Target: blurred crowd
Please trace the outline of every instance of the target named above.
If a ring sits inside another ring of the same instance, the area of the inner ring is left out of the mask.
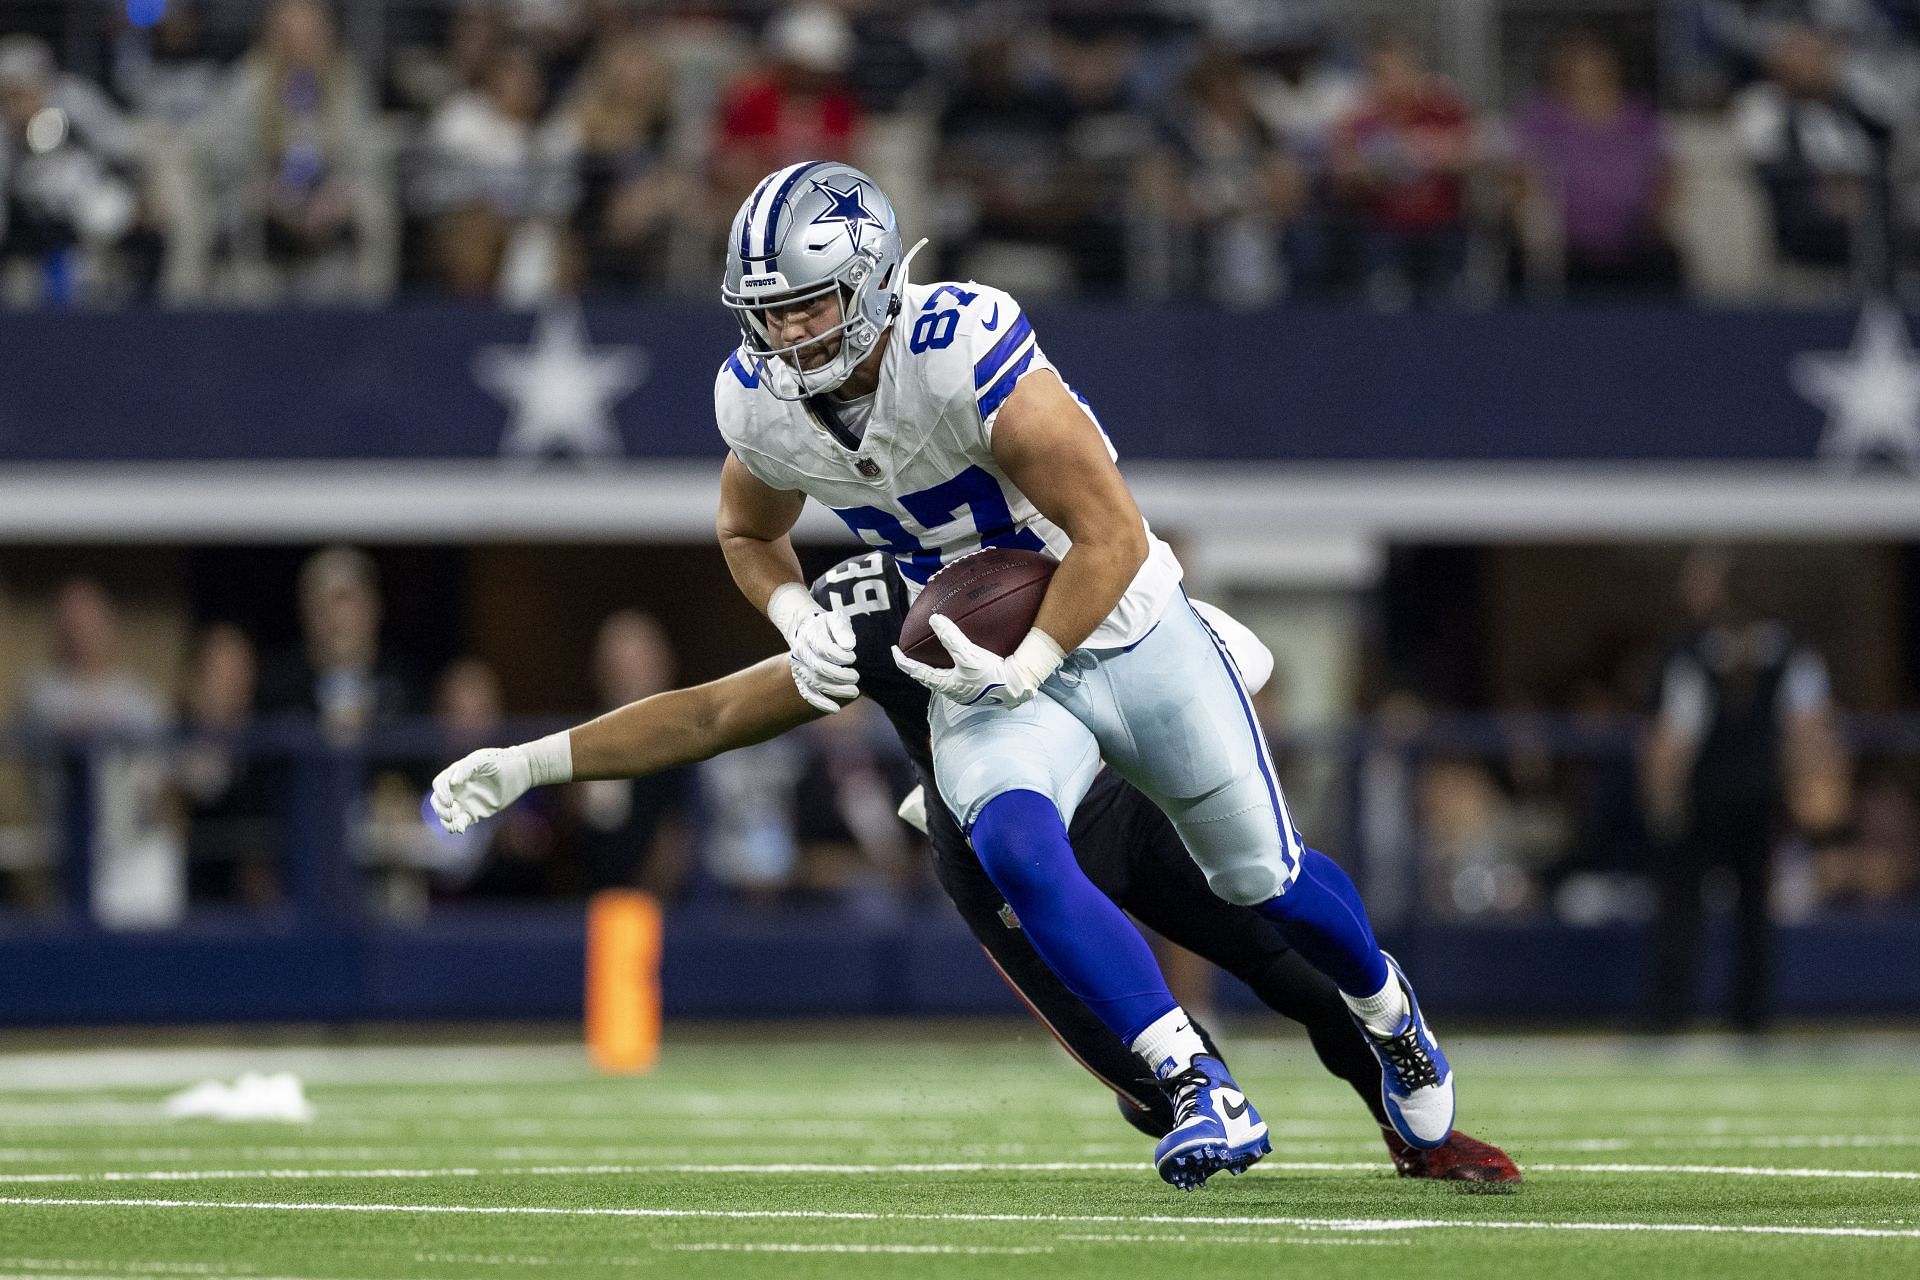
[[[289,909],[346,847],[356,871],[349,906],[404,920],[444,902],[562,901],[611,886],[750,905],[829,901],[887,911],[930,890],[922,838],[895,815],[914,780],[890,726],[865,703],[781,738],[655,777],[541,789],[461,838],[448,836],[422,814],[433,774],[468,751],[550,732],[557,722],[509,718],[501,673],[480,657],[459,656],[430,674],[387,638],[377,562],[358,548],[316,550],[298,572],[298,644],[263,651],[241,627],[219,620],[193,631],[171,689],[136,676],[125,651],[156,644],[151,628],[131,636],[120,606],[95,578],[72,576],[46,600],[43,657],[18,668],[0,727],[0,912],[81,903],[105,926],[155,928],[202,908]],[[1845,746],[1823,657],[1768,605],[1751,568],[1710,547],[1686,560],[1667,637],[1580,674],[1546,716],[1463,719],[1401,688],[1379,697],[1366,716],[1330,736],[1301,735],[1290,720],[1285,663],[1256,702],[1294,811],[1318,844],[1340,851],[1366,885],[1376,917],[1543,919],[1590,925],[1671,917],[1662,937],[1697,934],[1702,888],[1769,919],[1920,902],[1920,758],[1907,745]],[[680,678],[669,636],[652,616],[624,609],[600,620],[587,661],[599,712],[673,688]],[[83,831],[92,863],[79,885],[65,850]]]
[[[407,919],[442,901],[561,900],[608,888],[640,888],[664,899],[713,894],[752,904],[826,897],[896,902],[930,885],[918,834],[895,815],[911,772],[887,723],[865,706],[699,766],[644,778],[543,789],[460,837],[446,835],[423,809],[433,775],[469,750],[519,741],[554,725],[508,718],[500,673],[479,657],[458,657],[429,679],[382,639],[383,600],[375,561],[362,551],[342,546],[319,550],[304,563],[298,585],[301,644],[264,654],[240,627],[217,621],[194,634],[174,689],[153,688],[125,663],[119,608],[98,580],[74,576],[51,599],[48,659],[20,673],[15,704],[0,716],[0,774],[21,773],[16,797],[0,776],[0,909],[52,910],[78,896],[105,927],[155,927],[177,922],[188,909],[229,906],[268,911],[289,905],[304,874],[294,844],[344,842],[360,872],[353,906]],[[589,662],[601,711],[675,687],[676,655],[655,618],[625,609],[600,622]],[[85,830],[92,855],[86,886],[62,885],[69,839]]]
[[[1873,909],[1920,899],[1920,760],[1898,743],[1847,737],[1824,655],[1800,634],[1760,556],[1709,546],[1692,550],[1679,567],[1672,624],[1651,641],[1605,646],[1552,696],[1496,721],[1464,718],[1402,687],[1378,699],[1352,775],[1353,828],[1379,883],[1399,887],[1394,909],[1462,919],[1556,919],[1581,926],[1659,920],[1658,935],[1683,951],[1697,942],[1702,901],[1733,906],[1755,930],[1769,920],[1801,920],[1830,907]]]
[[[1260,305],[1287,298],[1363,301],[1380,307],[1512,297],[1673,294],[1727,269],[1744,235],[1759,266],[1747,292],[1821,299],[1914,265],[1882,261],[1920,219],[1912,134],[1920,103],[1920,19],[1898,0],[1688,0],[1671,6],[1681,37],[1647,48],[1565,24],[1540,43],[1521,85],[1483,103],[1429,64],[1431,27],[1358,26],[1336,5],[1306,0],[980,0],[959,4],[813,0],[774,6],[706,0],[464,0],[382,7],[383,31],[348,42],[324,0],[104,0],[70,5],[56,42],[27,33],[0,40],[0,294],[14,303],[374,301],[402,292],[525,303],[568,291],[652,290],[702,296],[714,286],[726,222],[758,176],[798,158],[847,158],[865,167],[895,197],[910,234],[932,238],[939,275],[991,278],[1026,294],[1089,292]]]

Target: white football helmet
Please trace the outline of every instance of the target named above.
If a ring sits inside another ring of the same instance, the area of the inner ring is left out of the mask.
[[[839,161],[811,161],[788,166],[764,178],[737,212],[730,232],[721,299],[738,318],[744,337],[743,351],[758,368],[763,384],[779,399],[798,400],[840,387],[878,342],[899,308],[908,262],[891,203],[867,174]],[[764,315],[770,304],[785,306],[808,302],[838,289],[842,322],[825,333],[776,348]],[[815,370],[801,369],[800,350],[837,336],[841,339],[836,356]]]

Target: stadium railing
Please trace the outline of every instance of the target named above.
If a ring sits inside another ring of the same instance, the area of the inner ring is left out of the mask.
[[[25,777],[42,810],[0,823],[0,971],[0,1023],[416,1016],[570,1016],[579,1009],[584,912],[578,895],[508,900],[462,896],[461,843],[434,832],[418,810],[432,772],[466,748],[428,720],[385,727],[352,741],[329,740],[309,723],[282,720],[228,740],[188,735],[0,736],[0,764]],[[1489,1015],[1618,1016],[1636,1001],[1654,847],[1634,824],[1631,801],[1635,719],[1448,715],[1414,725],[1361,722],[1332,731],[1276,737],[1276,758],[1303,825],[1355,870],[1392,945],[1419,954],[1454,1007]],[[666,1000],[669,1014],[972,1013],[1006,1004],[954,912],[934,896],[809,898],[745,904],[696,879],[694,892],[669,906]],[[1909,777],[1920,765],[1920,716],[1851,718],[1846,729],[1878,810],[1852,836],[1856,874],[1837,874],[1821,860],[1841,855],[1785,840],[1777,886],[1784,1006],[1799,1013],[1893,1013],[1914,1008],[1920,992],[1829,980],[1863,948],[1881,957],[1856,972],[1915,972],[1885,956],[1920,958],[1920,905],[1902,816],[1920,812]],[[272,819],[227,842],[197,843],[201,856],[257,859],[270,870],[251,900],[230,874],[211,876],[221,902],[188,893],[187,836],[165,812],[166,779],[190,751],[233,751],[272,780]],[[533,720],[503,727],[504,740],[552,727]],[[1709,990],[1723,978],[1710,961]]]

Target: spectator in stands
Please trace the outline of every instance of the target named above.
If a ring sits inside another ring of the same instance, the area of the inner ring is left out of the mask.
[[[1262,19],[1254,29],[1243,34],[1216,28],[1214,38],[1237,50],[1247,65],[1248,89],[1257,111],[1289,151],[1311,168],[1324,169],[1330,162],[1332,144],[1338,124],[1359,107],[1364,91],[1363,81],[1353,70],[1331,57],[1329,34],[1318,13],[1290,13],[1281,6],[1253,5],[1248,15]]]
[[[170,0],[152,25],[126,24],[111,50],[111,86],[132,113],[149,121],[179,124],[199,119],[215,102],[221,88],[222,68],[206,49],[203,7],[199,0]]]
[[[1139,201],[1149,227],[1168,236],[1168,282],[1177,286],[1190,276],[1195,291],[1230,305],[1256,306],[1272,301],[1286,289],[1282,243],[1283,227],[1306,203],[1306,178],[1258,113],[1245,67],[1224,49],[1205,53],[1189,72],[1163,130],[1163,143],[1143,162]]]
[[[108,291],[114,254],[124,257],[134,287],[144,293],[158,272],[160,239],[151,217],[145,216],[138,181],[139,162],[137,137],[103,90],[74,75],[60,72],[48,47],[34,36],[0,38],[0,263],[29,268],[0,283],[14,299],[67,304]]]
[[[669,237],[690,194],[688,181],[669,153],[674,126],[674,75],[650,39],[637,31],[617,36],[603,46],[583,76],[579,92],[565,112],[563,127],[571,153],[580,195],[572,220],[585,278],[592,284],[656,288],[665,286]]]
[[[1338,125],[1359,106],[1363,90],[1362,78],[1331,55],[1329,34],[1317,5],[1248,5],[1247,14],[1259,18],[1253,29],[1231,43],[1242,52],[1254,106],[1303,181],[1302,202],[1286,223],[1285,242],[1289,292],[1295,296],[1338,296],[1350,290],[1359,258],[1355,220],[1335,197],[1331,155]]]
[[[406,44],[395,51],[393,77],[396,91],[404,105],[421,110],[436,109],[457,93],[482,89],[486,73],[500,52],[509,45],[510,33],[501,6],[491,0],[467,0],[454,8],[442,41],[437,46],[423,43]]]
[[[1877,908],[1912,899],[1920,889],[1920,808],[1911,787],[1895,767],[1883,762],[1866,770],[1857,794],[1851,833],[1817,850],[1815,863],[1820,902],[1825,906]]]
[[[40,779],[42,810],[50,824],[64,822],[67,797],[91,783],[93,797],[90,899],[95,920],[111,927],[154,926],[176,920],[185,900],[178,848],[167,838],[159,812],[165,773],[161,752],[124,739],[155,734],[166,726],[167,717],[157,693],[122,662],[116,606],[99,583],[89,578],[74,578],[61,585],[54,602],[54,655],[52,663],[28,672],[22,684],[17,724],[25,733],[53,738],[58,752]]]
[[[1401,35],[1379,39],[1368,52],[1366,79],[1360,104],[1336,129],[1333,159],[1338,191],[1359,210],[1363,240],[1362,254],[1370,298],[1379,306],[1443,300],[1456,290],[1466,255],[1465,182],[1473,160],[1471,122],[1465,103],[1448,80],[1425,69],[1419,46]]]
[[[1765,50],[1766,77],[1739,93],[1733,108],[1734,130],[1764,189],[1772,218],[1775,253],[1781,264],[1835,272],[1848,266],[1853,256],[1855,227],[1864,210],[1877,146],[1869,124],[1841,81],[1839,51],[1829,37],[1805,25],[1781,28]]]
[[[223,244],[244,278],[237,284],[243,295],[275,294],[289,289],[311,300],[382,297],[391,287],[392,199],[382,168],[382,147],[367,81],[337,46],[332,20],[319,0],[281,0],[269,10],[258,45],[231,73],[220,100],[203,124],[209,173],[223,207]]]
[[[803,741],[792,733],[749,747],[728,752],[696,766],[706,823],[702,834],[701,865],[711,879],[743,901],[763,905],[772,903],[795,885],[797,875],[796,788],[807,764]]]
[[[1665,227],[1674,204],[1675,184],[1664,131],[1650,104],[1625,95],[1617,54],[1599,37],[1581,32],[1562,39],[1551,53],[1547,93],[1524,106],[1515,122],[1517,197],[1522,228],[1537,227],[1539,234],[1522,236],[1530,248],[1529,278],[1541,279],[1543,260],[1558,258],[1556,275],[1568,295],[1623,292],[1673,292],[1682,285],[1679,258]]]
[[[1417,806],[1422,835],[1423,877],[1428,887],[1428,901],[1438,909],[1460,916],[1510,915],[1534,906],[1536,890],[1514,846],[1512,804],[1485,762],[1469,757],[1439,756],[1423,764],[1418,773]]]
[[[726,219],[761,178],[778,167],[806,159],[853,159],[861,112],[846,78],[855,49],[854,35],[845,15],[834,6],[810,0],[781,10],[770,21],[763,36],[761,61],[727,86],[720,99],[710,174],[712,206]]]
[[[400,718],[418,707],[413,685],[403,667],[381,651],[379,636],[382,609],[376,567],[365,551],[337,545],[317,552],[302,567],[298,585],[305,645],[269,666],[261,683],[261,707],[264,712],[315,716],[323,735],[344,745],[361,739],[374,725]]]
[[[1835,730],[1826,664],[1765,607],[1756,566],[1711,548],[1695,552],[1683,573],[1683,588],[1693,596],[1702,624],[1670,654],[1662,674],[1655,723],[1644,753],[1642,786],[1649,827],[1657,840],[1659,907],[1651,938],[1649,1010],[1653,1030],[1678,1030],[1692,1014],[1702,928],[1702,886],[1709,867],[1730,867],[1736,890],[1736,945],[1731,1014],[1737,1029],[1763,1031],[1771,1019],[1770,899],[1774,846],[1787,822],[1817,835],[1838,828],[1848,808],[1846,768]]]
[[[676,768],[640,778],[585,782],[571,788],[568,798],[573,817],[569,843],[590,892],[610,888],[639,888],[664,899],[677,896],[687,874],[690,851],[689,814],[693,797],[693,772]],[[609,616],[601,625],[595,644],[593,671],[602,709],[608,711],[674,687],[676,660],[663,628],[649,615],[625,609]]]
[[[928,864],[910,830],[896,814],[899,801],[914,785],[911,770],[884,715],[866,701],[808,727],[805,737],[807,760],[797,791],[809,801],[798,810],[795,835],[799,845],[798,884],[808,891],[847,892],[876,887],[891,895],[904,892],[923,879]]]
[[[1063,136],[1064,185],[1079,212],[1068,227],[1066,243],[1072,257],[1076,286],[1083,291],[1116,292],[1127,284],[1125,210],[1134,173],[1153,136],[1151,120],[1134,99],[1140,47],[1139,18],[1123,10],[1090,10],[1055,14],[1049,41],[1051,67],[1064,95],[1067,114]]]
[[[536,301],[554,288],[560,268],[559,222],[574,198],[559,134],[540,125],[545,93],[540,65],[526,52],[509,48],[496,54],[477,89],[457,93],[436,112],[425,133],[426,169],[416,194],[433,221],[433,239],[441,284],[458,297],[483,298],[497,291],[515,302]]]
[[[240,902],[257,907],[271,904],[277,896],[280,763],[259,753],[245,738],[253,726],[257,671],[255,648],[243,632],[228,624],[215,624],[201,632],[191,656],[181,710],[182,741],[172,764],[172,791],[185,827],[188,897],[191,902]]]
[[[1023,296],[1070,291],[1082,267],[1075,237],[1094,223],[1096,189],[1071,156],[1069,138],[1079,109],[1056,77],[1030,74],[1021,61],[1026,43],[1018,32],[992,28],[981,32],[967,52],[965,75],[939,120],[940,149],[935,160],[942,278],[1019,279]]]
[[[126,668],[120,655],[118,612],[104,588],[92,578],[70,578],[60,587],[53,603],[54,662],[28,673],[22,684],[20,722],[34,730],[62,735],[78,735],[106,731],[154,731],[167,723],[160,701],[146,683]]]

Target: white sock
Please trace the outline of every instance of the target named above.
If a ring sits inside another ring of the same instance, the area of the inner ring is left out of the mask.
[[[1161,1079],[1189,1068],[1195,1057],[1207,1052],[1205,1045],[1193,1027],[1185,1011],[1177,1006],[1154,1022],[1134,1039],[1130,1049]]]
[[[1410,1010],[1404,993],[1396,977],[1390,973],[1387,982],[1379,991],[1368,997],[1357,998],[1342,992],[1342,998],[1358,1019],[1375,1035],[1386,1038],[1396,1032]]]

